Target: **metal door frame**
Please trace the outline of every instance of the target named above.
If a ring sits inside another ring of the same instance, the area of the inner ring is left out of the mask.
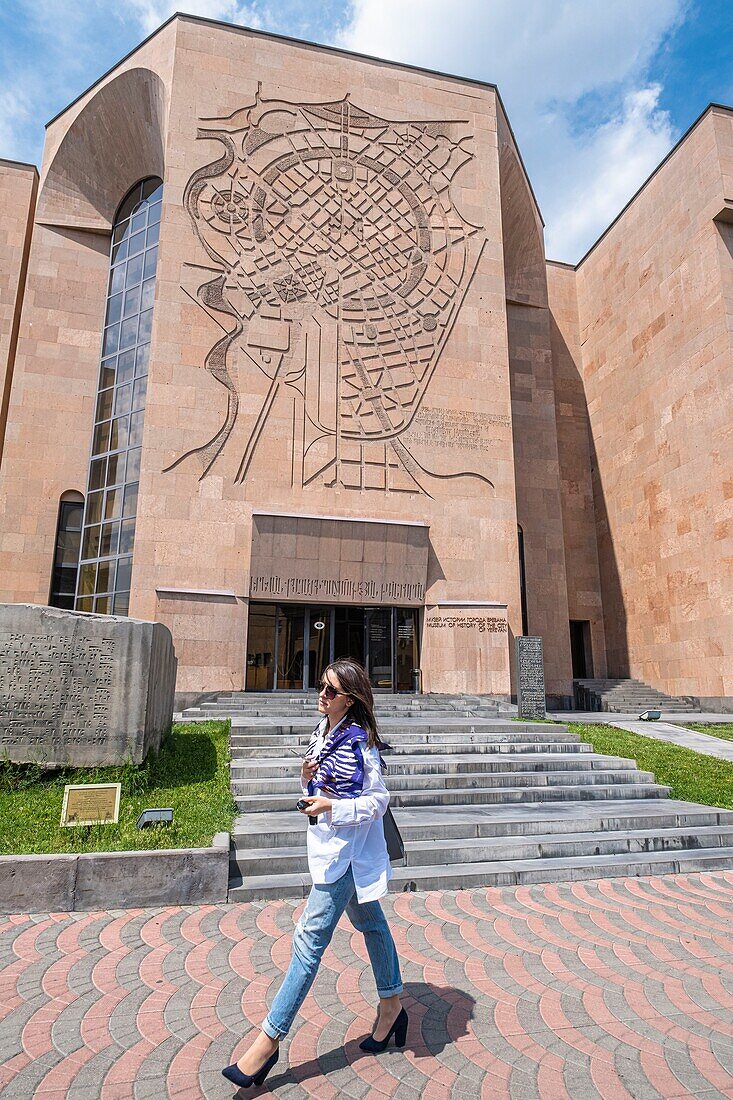
[[[273,678],[273,691],[293,691],[298,690],[307,691],[316,690],[316,685],[310,687],[310,643],[311,612],[315,610],[327,612],[329,637],[328,654],[329,663],[334,660],[335,633],[335,606],[293,604],[275,604],[275,644]],[[304,617],[303,636],[303,672],[301,689],[279,687],[279,652],[280,622],[288,608],[302,608]]]
[[[327,628],[329,633],[328,656],[329,663],[335,659],[335,623],[337,607],[346,605],[308,604],[285,603],[287,604],[275,604],[275,631],[273,669],[273,691],[317,691],[317,685],[310,686],[311,677],[310,662],[310,637],[312,614],[315,611],[327,612]],[[303,632],[303,685],[301,689],[278,687],[279,671],[279,648],[281,620],[289,608],[302,609],[304,621]],[[363,630],[364,664],[371,681],[371,659],[369,629],[371,615],[375,612],[390,611],[389,635],[391,650],[391,688],[374,688],[376,692],[396,692],[397,622],[397,611],[403,609],[396,606],[375,605],[371,606],[347,605],[363,612]],[[420,611],[412,608],[419,613],[415,616],[415,630],[419,650],[420,632]]]
[[[377,692],[390,693],[395,691],[396,668],[396,649],[395,644],[396,638],[395,634],[396,628],[396,607],[380,605],[364,606],[364,663],[367,674],[371,683],[371,654],[369,640],[369,627],[371,614],[376,611],[390,611],[389,635],[391,652],[390,657],[391,684],[389,688],[372,688]]]

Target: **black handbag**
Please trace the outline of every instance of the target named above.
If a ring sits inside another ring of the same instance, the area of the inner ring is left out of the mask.
[[[404,859],[405,853],[404,843],[393,816],[391,809],[388,807],[383,817],[383,822],[384,834],[389,858],[390,862],[396,862]]]

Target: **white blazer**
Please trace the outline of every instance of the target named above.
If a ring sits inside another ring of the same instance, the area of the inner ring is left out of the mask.
[[[383,782],[379,752],[376,748],[364,748],[364,780],[362,792],[359,796],[334,800],[332,812],[321,814],[316,825],[307,827],[307,849],[309,869],[314,884],[333,883],[343,876],[351,865],[358,903],[377,900],[387,893],[387,885],[392,876],[392,870],[387,851],[382,820],[389,803],[389,794]],[[316,755],[322,750],[326,736],[327,720],[324,716],[320,724],[314,750]]]

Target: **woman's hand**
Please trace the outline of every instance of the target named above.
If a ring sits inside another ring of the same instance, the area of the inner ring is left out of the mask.
[[[330,812],[332,808],[332,800],[321,796],[311,796],[303,799],[308,805],[301,812],[309,816],[317,816],[323,813]]]
[[[318,763],[316,758],[306,757],[303,761],[301,773],[301,777],[304,787],[312,779],[318,768]]]

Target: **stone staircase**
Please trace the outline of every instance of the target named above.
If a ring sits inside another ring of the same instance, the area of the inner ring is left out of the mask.
[[[406,863],[394,866],[393,890],[457,888],[590,878],[652,874],[733,867],[733,812],[669,799],[669,790],[630,760],[599,755],[561,724],[520,722],[500,715],[501,705],[492,700],[422,696],[382,696],[376,701],[382,736],[392,749],[385,756],[392,808],[406,844]],[[299,762],[290,750],[303,753],[316,720],[315,696],[245,696],[234,693],[219,696],[183,713],[186,720],[217,716],[232,718],[231,753],[232,790],[240,810],[233,832],[230,901],[301,897],[310,889],[305,849],[306,822],[297,812]]]
[[[597,678],[574,680],[575,707],[581,711],[601,711],[619,713],[632,713],[636,716],[646,709],[657,709],[663,713],[695,713],[701,710],[699,700],[693,697],[678,697],[670,696],[638,680],[627,678]]]

